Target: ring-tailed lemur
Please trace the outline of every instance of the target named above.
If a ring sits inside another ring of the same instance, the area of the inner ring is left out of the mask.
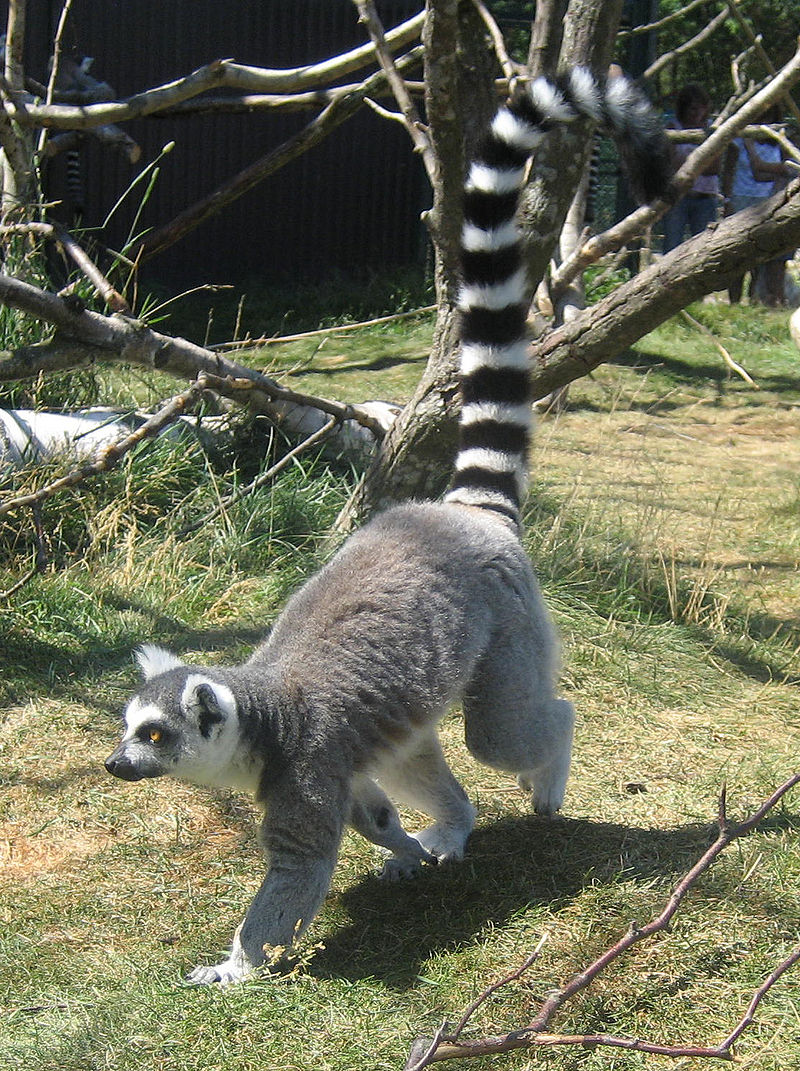
[[[105,764],[111,773],[128,781],[168,774],[194,783],[253,791],[265,810],[260,835],[269,860],[266,876],[235,936],[230,956],[217,966],[198,967],[188,978],[197,983],[240,981],[263,961],[266,946],[286,946],[312,921],[327,893],[345,823],[392,852],[385,869],[389,876],[403,875],[426,861],[460,859],[474,823],[474,809],[445,762],[435,728],[451,704],[462,702],[467,747],[479,761],[516,775],[538,812],[548,814],[561,807],[570,760],[574,708],[555,693],[558,664],[557,641],[519,534],[531,416],[525,319],[527,291],[515,214],[528,158],[551,126],[581,115],[608,121],[634,152],[649,195],[661,183],[657,160],[666,159],[660,126],[642,96],[624,79],[601,90],[588,72],[575,70],[561,85],[539,78],[498,113],[467,179],[464,202],[460,443],[450,490],[442,503],[411,503],[391,508],[351,536],[330,562],[291,598],[267,638],[244,664],[231,668],[189,667],[161,648],[143,647],[137,655],[146,682],[126,707],[124,738]],[[414,836],[405,833],[390,797],[433,816],[433,824]]]

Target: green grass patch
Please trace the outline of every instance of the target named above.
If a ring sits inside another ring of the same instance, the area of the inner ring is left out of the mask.
[[[578,708],[575,762],[563,816],[534,819],[511,781],[474,763],[464,750],[457,712],[443,724],[444,748],[480,813],[464,864],[426,872],[412,883],[387,886],[376,881],[377,853],[356,835],[346,834],[330,895],[304,943],[295,974],[219,991],[184,988],[181,976],[224,950],[263,873],[252,805],[238,796],[157,781],[126,786],[107,777],[101,763],[117,738],[120,710],[136,679],[131,650],[140,641],[164,642],[187,656],[222,662],[244,657],[274,619],[286,597],[330,550],[324,537],[353,484],[350,472],[313,458],[187,536],[181,532],[271,459],[266,444],[236,463],[166,440],[44,509],[52,555],[49,569],[0,606],[3,652],[0,704],[0,1068],[52,1071],[149,1071],[400,1068],[413,1037],[430,1034],[549,935],[540,958],[522,980],[498,992],[476,1015],[471,1033],[497,1033],[526,1023],[544,996],[629,928],[660,910],[674,883],[711,842],[720,786],[727,782],[731,814],[741,817],[798,768],[800,664],[798,361],[781,312],[703,304],[692,311],[759,383],[757,392],[729,373],[709,339],[679,319],[666,325],[624,358],[571,388],[568,411],[539,423],[526,539],[564,640],[564,688]],[[564,1032],[608,1032],[666,1042],[715,1043],[731,1029],[764,976],[796,943],[800,929],[798,805],[796,792],[748,839],[732,847],[692,893],[670,932],[634,950],[557,1020]],[[348,399],[406,399],[423,367],[431,324],[422,319],[260,351],[259,359],[303,389]],[[800,1061],[800,985],[795,971],[774,988],[737,1048],[744,1068],[784,1071]],[[519,1070],[541,1065],[584,1071],[661,1067],[657,1057],[572,1048],[545,1057],[522,1053],[468,1065]],[[0,530],[4,588],[25,569],[32,546],[26,514]],[[161,383],[134,378],[114,383],[122,402],[161,396]]]

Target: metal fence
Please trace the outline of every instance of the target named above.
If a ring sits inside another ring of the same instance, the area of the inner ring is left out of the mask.
[[[174,289],[202,282],[229,283],[251,279],[312,282],[343,272],[421,262],[426,244],[420,215],[429,198],[421,168],[404,130],[364,109],[313,150],[269,178],[146,265],[148,273]],[[93,75],[111,84],[119,98],[174,79],[216,58],[233,58],[245,64],[277,68],[318,61],[365,42],[350,0],[73,0],[65,42],[66,50],[94,57]],[[142,147],[142,160],[135,166],[89,139],[80,158],[85,188],[85,225],[97,227],[144,163],[153,159],[168,141],[176,147],[162,162],[157,181],[136,225],[139,230],[162,224],[297,132],[314,113],[256,114],[141,119],[124,127]],[[40,0],[28,6],[27,73],[43,82],[62,0]],[[114,249],[124,243],[141,200],[134,194],[115,215],[101,237]],[[68,198],[65,159],[57,157],[46,172],[47,193],[50,198]],[[419,10],[418,0],[384,0],[378,7],[388,27]]]

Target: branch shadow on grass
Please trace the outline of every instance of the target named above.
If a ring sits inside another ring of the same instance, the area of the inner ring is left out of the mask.
[[[730,381],[738,385],[739,381],[722,360],[701,362],[683,360],[677,357],[637,348],[620,355],[608,363],[642,374],[655,370],[663,371],[677,384],[688,387],[695,387],[703,383],[712,383],[719,394]],[[760,389],[781,394],[787,392],[794,394],[800,393],[800,376],[773,371],[754,373]]]
[[[730,394],[731,385],[738,390],[737,396],[741,404],[756,404],[763,406],[764,392],[775,394],[793,403],[800,394],[800,377],[778,372],[754,372],[760,393],[748,388],[730,371],[721,359],[717,362],[686,361],[660,353],[652,353],[642,349],[630,349],[607,363],[611,367],[624,368],[644,380],[653,374],[662,374],[671,385],[661,396],[626,398],[622,408],[629,413],[645,413],[652,416],[679,413],[697,407],[696,393],[701,386],[714,394],[717,403]],[[608,412],[608,403],[582,398],[579,402],[571,403],[570,407],[578,411],[604,413]],[[676,387],[692,392],[688,397],[672,397]]]
[[[718,835],[715,823],[698,823],[667,830],[638,828],[620,824],[565,818],[547,820],[532,816],[509,816],[474,831],[464,862],[438,868],[426,868],[415,880],[386,884],[373,875],[339,894],[336,915],[343,913],[351,920],[322,936],[323,945],[307,968],[314,977],[356,980],[375,977],[394,989],[412,986],[429,958],[449,948],[472,945],[488,928],[501,927],[526,910],[544,907],[551,916],[591,885],[646,884],[663,883],[662,903],[674,883],[692,866]],[[797,818],[776,814],[763,827],[774,831],[796,827]],[[541,934],[532,922],[529,944],[531,950]],[[620,936],[632,918],[620,917]],[[520,962],[527,951],[521,948]]]

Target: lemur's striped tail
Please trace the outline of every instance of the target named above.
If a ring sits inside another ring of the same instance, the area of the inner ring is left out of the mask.
[[[465,186],[462,240],[461,341],[461,378],[462,400],[459,448],[447,501],[494,510],[518,522],[527,484],[529,443],[532,421],[526,323],[529,296],[516,217],[520,193],[525,181],[528,160],[554,124],[568,123],[582,115],[606,126],[623,146],[623,155],[641,196],[648,201],[665,190],[669,177],[667,142],[659,118],[641,92],[625,77],[617,77],[602,88],[587,70],[576,68],[559,84],[539,77],[496,114],[489,131],[470,168]]]

